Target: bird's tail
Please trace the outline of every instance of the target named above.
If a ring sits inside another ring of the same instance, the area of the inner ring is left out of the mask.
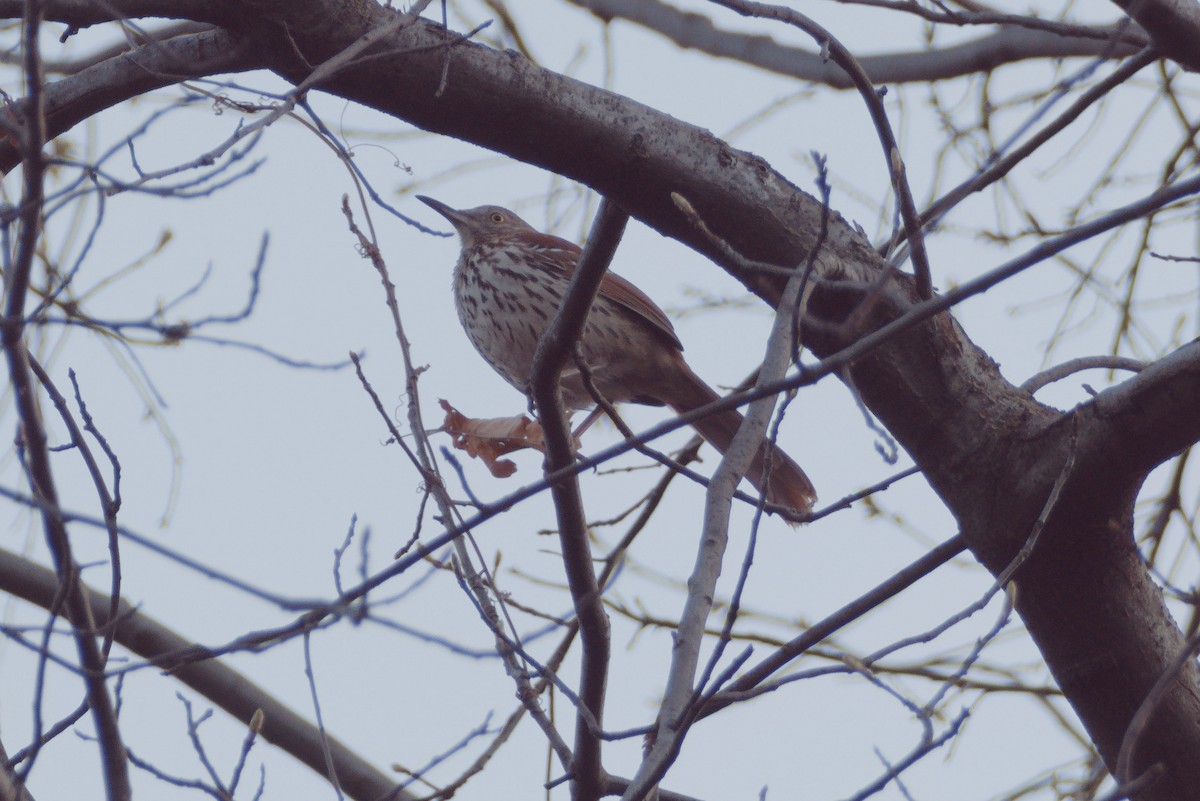
[[[811,482],[800,466],[779,448],[764,442],[747,471],[746,478],[772,503],[789,508],[800,514],[809,514],[817,497]],[[717,400],[718,394],[684,365],[678,381],[672,381],[658,393],[659,397],[678,413],[685,413]],[[744,418],[739,412],[731,409],[706,416],[690,423],[704,439],[723,454],[728,450]]]

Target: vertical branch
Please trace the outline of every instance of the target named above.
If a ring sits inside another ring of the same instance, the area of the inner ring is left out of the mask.
[[[23,39],[23,63],[28,96],[21,143],[23,160],[23,190],[18,217],[20,224],[16,261],[5,278],[7,296],[5,306],[6,315],[4,337],[6,346],[11,340],[20,339],[23,329],[23,310],[41,227],[45,162],[42,150],[46,139],[44,77],[38,44],[42,10],[40,0],[26,0]]]
[[[38,40],[43,9],[40,0],[25,0],[23,43],[23,64],[28,95],[22,139],[23,179],[16,257],[5,276],[4,318],[0,327],[0,336],[8,365],[20,427],[19,435],[27,456],[27,472],[33,494],[39,500],[47,542],[59,581],[59,592],[72,625],[88,699],[97,732],[109,801],[123,801],[131,797],[126,756],[104,678],[104,660],[95,638],[95,628],[90,607],[83,601],[78,567],[73,558],[51,468],[46,432],[40,415],[25,338],[24,308],[42,225],[45,162],[43,152],[46,135],[45,121],[44,76]]]
[[[312,661],[311,648],[311,631],[305,631],[303,635],[303,647],[305,670],[305,676],[308,683],[317,728],[320,738],[325,761],[326,772],[325,776],[334,790],[338,801],[344,801],[345,797],[341,786],[324,724]]]
[[[586,316],[622,235],[629,216],[605,198],[601,204],[580,261],[556,315],[542,335],[533,363],[532,392],[545,438],[547,474],[571,466],[575,460],[573,441],[559,391],[560,376],[582,332]],[[577,478],[574,474],[551,487],[557,516],[564,565],[579,624],[582,646],[582,661],[579,698],[597,726],[601,726],[610,650],[609,624],[603,608],[587,537],[586,524]],[[599,798],[607,784],[600,758],[599,732],[592,729],[582,714],[577,717],[575,755],[572,767],[572,796],[576,801]]]
[[[119,465],[104,439],[99,439],[114,463],[114,493],[110,492],[101,473],[99,464],[87,442],[83,431],[76,422],[69,409],[66,400],[37,359],[29,355],[28,359],[31,370],[44,390],[48,394],[71,438],[71,446],[78,451],[93,482],[103,513],[103,519],[108,536],[111,565],[109,620],[116,620],[121,587],[122,576],[118,526],[116,514],[119,507]],[[68,373],[74,386],[76,400],[83,416],[85,426],[95,434],[100,435],[85,405],[73,369]],[[109,625],[105,629],[102,652],[106,660],[113,642],[114,631]]]

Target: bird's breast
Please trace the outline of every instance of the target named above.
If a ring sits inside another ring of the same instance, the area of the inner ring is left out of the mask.
[[[464,254],[455,271],[454,292],[459,318],[472,344],[490,365],[518,390],[528,392],[535,353],[542,333],[556,314],[568,284],[567,272],[555,267],[552,253],[503,248]],[[577,348],[601,393],[614,402],[633,400],[647,403],[648,393],[642,388],[672,366],[669,355],[645,322],[620,305],[602,294],[594,300]],[[578,368],[569,364],[563,374],[564,402],[571,408],[584,408],[594,403],[580,380]]]
[[[454,292],[459,318],[471,342],[484,358],[513,385],[522,390],[526,390],[539,338],[558,308],[566,283],[555,276],[522,263],[519,254],[505,250],[496,250],[461,260],[455,272]]]

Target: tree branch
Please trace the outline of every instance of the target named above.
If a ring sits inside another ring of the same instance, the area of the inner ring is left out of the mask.
[[[730,513],[734,488],[748,469],[755,454],[762,446],[778,397],[771,393],[751,403],[731,444],[714,471],[706,497],[702,531],[692,572],[687,583],[688,593],[675,635],[670,667],[651,747],[622,798],[633,800],[642,798],[660,781],[675,759],[698,710],[696,676],[707,621],[711,612],[729,538]],[[791,364],[797,318],[802,316],[806,301],[810,269],[796,269],[788,280],[776,312],[772,329],[756,383],[760,387],[780,380]]]
[[[19,211],[19,234],[14,261],[4,271],[4,316],[0,324],[18,423],[18,440],[24,452],[25,471],[34,497],[40,500],[44,533],[57,577],[53,615],[65,611],[75,642],[87,698],[94,722],[109,801],[127,801],[130,797],[128,766],[115,712],[104,677],[105,657],[96,641],[96,627],[90,610],[81,596],[82,586],[59,501],[45,430],[34,385],[26,336],[25,311],[34,262],[42,232],[46,159],[43,151],[47,138],[43,71],[40,52],[41,3],[37,0],[25,0],[22,42],[26,86],[31,87],[24,121],[9,134],[25,162]]]
[[[1144,369],[1135,376],[1103,392],[1075,411],[1081,426],[1081,458],[1087,461],[1091,470],[1109,477],[1110,481],[1140,482],[1151,469],[1200,440],[1200,416],[1197,412],[1197,400],[1200,396],[1200,341],[1193,341]]]
[[[44,0],[44,17],[47,21],[62,22],[74,28],[82,28],[106,22],[143,18],[185,19],[216,24],[225,24],[238,18],[241,4],[234,0],[102,0]],[[23,0],[0,0],[0,18],[18,18],[22,16]]]
[[[83,586],[83,594],[99,627],[113,629],[116,642],[135,654],[170,672],[172,676],[248,726],[258,710],[263,712],[262,736],[322,776],[327,774],[321,734],[314,725],[244,676],[215,659],[181,665],[166,656],[193,648],[193,644],[121,599],[115,619],[109,617],[110,599],[102,593]],[[400,801],[412,801],[413,796],[397,788],[396,782],[372,766],[335,738],[326,734],[325,739],[334,762],[342,789],[356,801],[376,801],[384,797]],[[47,609],[52,607],[57,587],[56,575],[47,568],[0,548],[0,586],[6,592]]]
[[[45,98],[47,137],[53,138],[69,130],[75,125],[103,110],[150,91],[188,79],[219,73],[244,71],[267,66],[262,53],[226,30],[215,29],[158,42],[152,42],[46,85]],[[21,161],[20,149],[9,135],[0,139],[0,172],[8,173]],[[22,100],[11,110],[22,118],[30,112],[28,100]]]
[[[1193,0],[1112,0],[1141,25],[1150,36],[1155,46],[1164,54],[1188,70],[1200,72],[1200,49],[1197,45],[1200,40],[1200,6]]]
[[[957,14],[958,23],[941,19],[948,24],[994,25],[996,31],[961,44],[915,52],[900,52],[859,58],[859,62],[875,85],[944,80],[991,70],[1020,60],[1078,57],[1125,57],[1146,44],[1146,36],[1137,32],[1125,32],[1116,43],[1112,41],[1113,29],[1063,25],[1044,20],[1035,20],[1045,27],[1036,29],[1017,25],[1014,16]],[[841,89],[855,88],[851,78],[821,54],[778,43],[772,37],[721,30],[702,14],[685,12],[658,0],[567,0],[590,11],[602,20],[624,19],[662,35],[680,47],[738,61],[776,73]]]
[[[625,229],[628,215],[606,199],[601,202],[591,233],[558,311],[539,341],[532,372],[532,392],[545,438],[547,474],[575,464],[574,446],[559,388],[560,377],[582,334],[587,315]],[[579,623],[582,651],[579,698],[598,726],[602,723],[610,651],[609,622],[602,605],[587,534],[587,525],[576,475],[571,475],[550,487],[557,516],[564,567]],[[580,715],[577,719],[572,778],[572,797],[577,801],[599,799],[608,782],[600,759],[600,738]]]

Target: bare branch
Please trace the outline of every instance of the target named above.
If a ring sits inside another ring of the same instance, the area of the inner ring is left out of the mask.
[[[122,600],[115,620],[107,617],[110,601],[105,595],[84,587],[83,592],[99,626],[113,628],[116,641],[129,650],[171,672],[173,676],[248,726],[261,714],[261,734],[266,740],[283,749],[320,775],[325,775],[325,758],[321,734],[315,726],[243,675],[216,660],[181,665],[169,657],[194,648],[193,644]],[[412,796],[399,790],[392,779],[376,769],[333,737],[327,735],[325,739],[337,768],[342,787],[349,796],[357,801],[377,801],[381,796],[403,801],[412,801]],[[57,578],[52,571],[0,548],[0,586],[7,592],[45,608],[51,608],[57,589]]]
[[[43,150],[47,137],[44,74],[41,63],[39,35],[42,18],[41,2],[26,0],[23,42],[25,79],[30,93],[19,147],[24,163],[19,236],[16,258],[4,274],[5,294],[2,338],[27,461],[27,475],[34,496],[41,501],[44,533],[58,576],[57,594],[72,626],[87,695],[98,736],[109,801],[126,801],[130,796],[128,768],[115,713],[103,675],[105,658],[96,642],[93,613],[82,597],[79,573],[61,511],[47,444],[47,436],[38,406],[26,336],[24,314],[34,260],[42,230],[45,160]]]
[[[706,704],[701,714],[706,717],[713,714],[752,690],[794,659],[847,625],[915,583],[965,550],[966,544],[962,535],[956,535],[906,567],[896,572],[892,577],[809,628],[733,682],[729,687]]]
[[[1046,386],[1078,372],[1091,369],[1119,369],[1139,372],[1147,366],[1144,362],[1126,358],[1102,356],[1098,357],[1085,357],[1074,359],[1039,373],[1026,380],[1020,387],[1022,390],[1033,393]]]
[[[559,388],[560,377],[582,333],[587,314],[621,238],[628,215],[605,198],[601,204],[591,233],[558,311],[541,336],[533,363],[532,392],[547,445],[546,469],[549,473],[575,464],[574,448]],[[583,648],[579,698],[598,726],[602,724],[609,656],[609,623],[603,608],[587,536],[587,527],[577,480],[573,477],[551,485],[557,517],[563,562],[576,611]],[[571,769],[574,799],[599,799],[607,780],[600,759],[600,740],[580,718],[577,722],[574,761]]]
[[[775,395],[766,395],[751,403],[733,442],[715,471],[706,497],[703,530],[693,570],[688,581],[688,594],[677,631],[664,697],[659,709],[652,744],[629,787],[622,794],[623,799],[638,799],[663,777],[677,754],[690,722],[698,688],[694,686],[705,625],[711,610],[728,540],[732,492],[761,446],[777,400]],[[819,243],[806,267],[797,267],[789,279],[780,300],[757,381],[758,387],[777,382],[787,370],[792,360],[797,318],[803,318],[813,261],[821,251]]]
[[[1089,470],[1101,472],[1114,482],[1123,480],[1140,484],[1140,477],[1158,464],[1200,439],[1200,415],[1196,415],[1194,401],[1200,391],[1200,342],[1194,341],[1146,368],[1130,379],[1101,393],[1075,411],[1080,424],[1081,461],[1086,460]]]
[[[945,13],[914,3],[905,5],[905,10],[924,13],[932,20],[954,25],[996,25],[996,31],[959,45],[863,57],[858,60],[874,85],[948,79],[987,71],[1022,60],[1087,56],[1122,57],[1147,44],[1145,36],[1135,32],[1123,32],[1119,41],[1110,46],[1113,29],[1069,25],[1031,17],[997,14]],[[769,37],[720,30],[704,15],[682,11],[659,0],[570,0],[604,20],[623,19],[655,31],[681,47],[736,60],[777,73],[841,89],[853,89],[854,83],[846,72],[823,55],[778,43]]]
[[[225,24],[238,19],[241,4],[234,0],[106,0],[99,2],[92,0],[46,0],[44,7],[44,19],[65,23],[75,28],[82,28],[101,23],[138,18],[151,17],[170,19],[183,19],[216,24]],[[21,18],[23,0],[0,0],[0,18]]]
[[[965,198],[1004,178],[1010,171],[1078,118],[1087,109],[1156,60],[1157,56],[1153,48],[1144,48],[1118,67],[1114,72],[1083,93],[1068,108],[1049,124],[1018,147],[946,193],[921,214],[922,226],[933,226]]]
[[[224,30],[215,29],[182,36],[160,42],[152,42],[47,85],[44,98],[47,137],[53,138],[100,111],[152,90],[177,83],[182,80],[219,73],[244,71],[264,67],[266,62],[264,53]],[[0,171],[7,173],[21,160],[20,150],[10,137],[0,138]],[[29,101],[22,101],[12,110],[21,117],[30,115]]]

